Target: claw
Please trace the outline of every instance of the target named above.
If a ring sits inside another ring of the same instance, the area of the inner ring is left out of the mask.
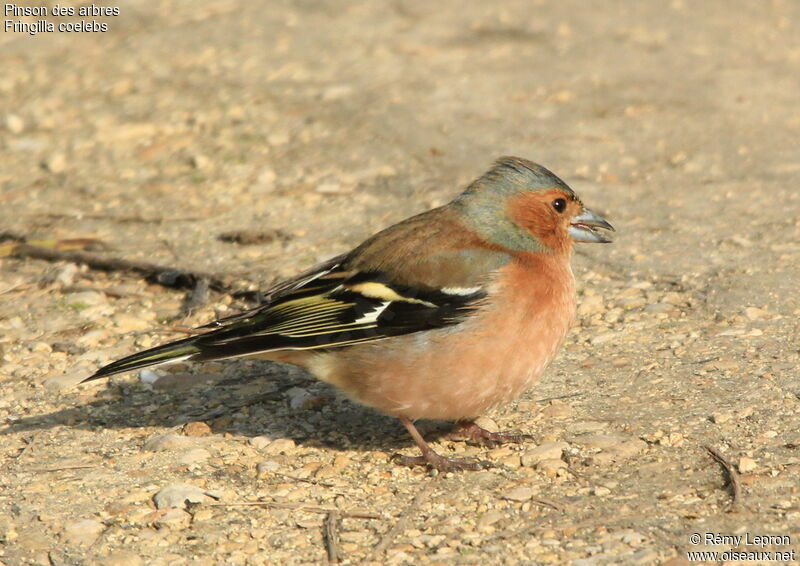
[[[521,444],[525,442],[534,440],[531,435],[518,433],[507,433],[491,432],[479,426],[473,421],[458,421],[453,430],[447,437],[460,440],[466,440],[470,443],[491,448],[508,443],[512,443]]]

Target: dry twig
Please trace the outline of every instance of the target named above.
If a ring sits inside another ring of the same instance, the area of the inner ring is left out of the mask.
[[[729,511],[733,511],[737,508],[741,501],[742,495],[741,485],[739,481],[739,475],[729,460],[717,449],[706,444],[704,447],[714,460],[722,466],[728,477],[732,496],[731,505]]]
[[[232,281],[226,278],[207,273],[196,271],[183,270],[151,263],[104,257],[93,253],[78,251],[66,251],[23,244],[19,244],[14,247],[11,253],[14,257],[38,259],[49,261],[66,261],[74,263],[85,264],[91,268],[96,270],[125,272],[143,275],[149,280],[168,287],[194,289],[199,280],[206,279],[210,288],[220,292],[231,293],[231,287]]]
[[[326,548],[328,564],[336,564],[340,562],[341,553],[339,547],[339,536],[338,529],[340,520],[338,511],[329,511],[324,522],[324,531],[323,536]]]
[[[208,219],[204,216],[181,216],[169,217],[153,216],[149,217],[140,215],[117,215],[98,213],[88,213],[77,211],[68,213],[40,213],[32,214],[32,216],[55,219],[68,219],[81,220],[86,219],[107,220],[119,223],[153,223],[164,224],[174,222],[198,221]]]
[[[584,392],[576,392],[574,393],[546,398],[538,399],[534,401],[537,403],[544,403],[556,400],[579,397],[583,396]]]
[[[541,505],[539,506],[549,507],[557,511],[562,513],[566,513],[564,506],[557,502],[549,499],[543,498],[532,498],[531,501],[536,504]]]
[[[257,245],[271,243],[276,240],[287,242],[291,236],[278,229],[269,229],[267,230],[239,230],[227,232],[218,235],[218,239],[223,242],[232,243],[240,245]]]
[[[302,478],[289,474],[278,472],[270,472],[274,475],[295,482],[307,483],[313,485],[334,489],[342,487],[329,482],[326,482],[311,478]],[[336,492],[343,495],[344,495],[344,492]]]
[[[73,470],[90,469],[98,467],[95,465],[66,465],[68,466],[63,466],[48,468],[33,468],[28,470],[28,471],[40,473],[64,471]]]
[[[26,284],[21,280],[18,281],[3,289],[0,289],[0,295],[6,294],[12,292],[16,290],[21,290],[25,288],[31,286]]]
[[[381,515],[371,513],[353,512],[347,512],[339,510],[336,507],[298,502],[251,501],[253,502],[227,502],[209,503],[208,506],[244,506],[269,507],[279,509],[285,509],[298,510],[328,514],[335,511],[340,517],[346,518],[369,519],[382,519]]]
[[[32,448],[36,438],[39,433],[38,432],[27,438],[22,439],[25,443],[25,445],[19,453],[14,457],[17,461],[21,460]]]

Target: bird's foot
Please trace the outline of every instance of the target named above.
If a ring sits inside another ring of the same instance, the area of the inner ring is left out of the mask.
[[[509,433],[491,432],[479,426],[473,421],[464,420],[457,422],[453,430],[447,437],[457,440],[465,440],[470,443],[490,448],[493,448],[503,444],[512,443],[520,444],[534,439],[531,435],[516,433]]]
[[[409,456],[401,454],[394,454],[392,458],[398,464],[410,467],[421,466],[426,466],[441,472],[470,471],[484,470],[496,466],[491,462],[474,459],[457,459],[444,457],[432,450],[430,450],[419,456]]]
[[[408,417],[398,417],[407,429],[423,455],[414,457],[400,454],[393,455],[393,460],[399,464],[411,467],[418,466],[426,466],[441,472],[446,472],[467,470],[468,471],[482,470],[496,466],[490,462],[482,461],[474,459],[452,459],[442,456],[433,450],[425,441],[413,423]]]

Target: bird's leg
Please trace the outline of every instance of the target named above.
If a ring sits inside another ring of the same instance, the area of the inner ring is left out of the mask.
[[[491,432],[481,427],[472,420],[460,420],[456,422],[453,431],[447,436],[456,439],[465,439],[469,442],[479,445],[491,448],[507,443],[515,443],[519,444],[528,440],[532,440],[533,436],[516,433],[507,433]]]
[[[399,417],[421,451],[422,455],[416,457],[397,454],[393,455],[394,460],[402,465],[411,466],[428,466],[441,472],[457,471],[464,470],[479,470],[493,467],[492,463],[478,460],[456,459],[447,458],[438,454],[428,445],[410,419],[403,417]]]

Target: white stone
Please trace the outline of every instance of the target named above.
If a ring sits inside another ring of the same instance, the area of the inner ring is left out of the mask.
[[[172,450],[192,448],[196,446],[198,442],[198,438],[192,438],[172,433],[168,433],[153,437],[147,440],[144,445],[145,450],[154,451],[167,451]]]
[[[167,485],[160,489],[153,498],[154,503],[158,509],[171,508],[169,507],[184,509],[188,503],[201,503],[210,500],[205,490],[194,485],[182,483],[173,483]]]

